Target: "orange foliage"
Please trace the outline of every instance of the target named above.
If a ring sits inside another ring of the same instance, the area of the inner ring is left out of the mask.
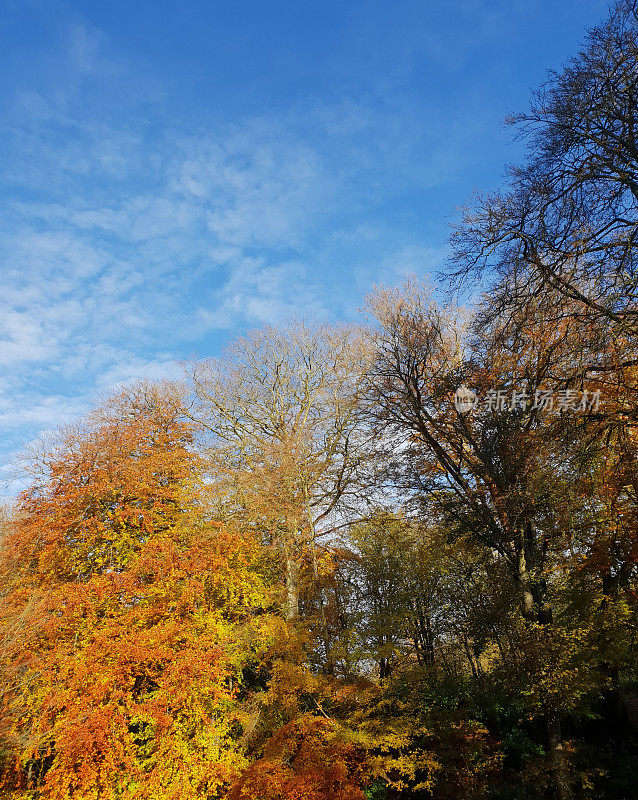
[[[12,583],[0,607],[0,636],[9,640],[17,618],[31,597],[37,597],[37,613],[21,623],[20,634],[0,668],[11,679],[1,701],[4,746],[14,754],[0,765],[4,790],[38,788],[41,797],[193,798],[209,795],[235,778],[245,763],[238,752],[243,719],[236,698],[237,677],[255,641],[268,642],[268,616],[259,614],[270,601],[255,565],[257,549],[245,533],[206,518],[195,493],[197,461],[190,449],[196,432],[182,414],[178,399],[169,392],[142,389],[114,400],[82,430],[71,431],[55,450],[44,455],[44,477],[21,498],[21,515],[3,552],[12,565]]]
[[[267,743],[262,758],[251,764],[229,794],[229,800],[332,800],[364,800],[364,795],[359,786],[366,777],[367,770],[363,748],[351,741],[329,720],[306,715],[284,726]]]

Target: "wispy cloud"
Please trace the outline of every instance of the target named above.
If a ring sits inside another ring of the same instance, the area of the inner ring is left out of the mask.
[[[460,0],[453,5],[464,24],[457,27],[439,19],[449,3],[421,9],[408,3],[396,14],[369,16],[365,4],[344,10],[341,33],[322,63],[323,74],[332,80],[330,91],[295,91],[270,104],[267,98],[249,103],[216,107],[214,97],[180,105],[180,87],[63,4],[57,19],[49,9],[50,39],[30,69],[25,68],[4,97],[6,112],[0,121],[0,199],[4,209],[0,224],[0,425],[6,454],[47,428],[77,415],[97,393],[138,376],[163,377],[176,375],[175,359],[217,351],[222,341],[244,327],[280,321],[294,313],[352,317],[371,283],[435,270],[446,253],[442,217],[459,176],[477,162],[477,141],[490,144],[492,118],[484,103],[484,89],[473,87],[469,72],[452,98],[441,93],[435,103],[432,87],[467,69],[478,48],[494,41],[510,23],[504,4],[486,14],[486,3]]]

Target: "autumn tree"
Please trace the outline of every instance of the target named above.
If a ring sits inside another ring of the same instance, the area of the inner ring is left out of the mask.
[[[377,355],[370,374],[370,388],[378,421],[395,439],[399,454],[410,452],[408,479],[453,520],[460,533],[471,531],[487,546],[496,549],[505,560],[520,591],[522,613],[527,617],[543,619],[547,613],[541,585],[533,573],[542,567],[543,548],[539,540],[536,504],[529,482],[538,477],[530,468],[532,462],[541,463],[534,423],[537,411],[485,408],[469,415],[455,409],[454,392],[465,383],[483,396],[494,386],[514,388],[515,377],[509,352],[492,348],[471,358],[458,309],[439,307],[428,297],[427,290],[412,282],[397,290],[380,290],[370,298],[370,308],[379,323]],[[536,387],[529,384],[518,389],[534,396]]]
[[[200,470],[194,447],[196,431],[184,413],[180,395],[170,387],[141,386],[114,398],[82,424],[66,430],[55,448],[41,450],[35,483],[19,499],[19,516],[2,549],[3,564],[13,563],[11,583],[0,604],[1,640],[12,643],[0,666],[13,679],[2,698],[3,736],[3,789],[37,790],[41,797],[111,798],[183,798],[215,793],[232,781],[242,766],[242,711],[236,700],[243,669],[269,641],[269,596],[251,536],[216,520],[205,506],[198,488]],[[13,630],[35,602],[36,613],[28,613],[17,644]]]
[[[636,98],[638,75],[638,16],[635,2],[621,0],[614,4],[607,19],[588,33],[584,48],[559,71],[551,72],[545,84],[533,95],[530,111],[509,120],[530,149],[522,165],[511,167],[509,184],[503,192],[481,198],[465,212],[454,234],[451,270],[457,289],[468,276],[483,277],[487,290],[474,321],[475,335],[489,338],[496,325],[500,328],[500,344],[513,353],[524,341],[539,341],[539,331],[549,326],[560,332],[571,353],[553,367],[547,378],[554,391],[574,391],[595,387],[602,397],[599,412],[566,418],[548,428],[544,436],[555,438],[552,462],[557,479],[549,502],[565,535],[565,557],[554,563],[580,601],[570,607],[586,629],[590,623],[598,628],[598,644],[589,651],[588,659],[596,665],[594,683],[606,682],[608,695],[621,708],[623,683],[633,680],[628,645],[635,627],[636,536],[638,463],[636,459],[638,302],[636,274],[637,187]],[[616,625],[605,615],[613,607]]]
[[[377,666],[379,680],[387,678],[398,664],[410,662],[426,665],[434,663],[434,655],[436,622],[433,617],[437,610],[436,596],[441,584],[441,576],[445,569],[445,541],[434,528],[429,528],[419,520],[411,519],[401,512],[378,509],[366,519],[349,529],[338,550],[339,564],[338,577],[347,587],[347,624],[343,634],[347,637],[355,633],[361,646],[359,670],[365,672],[366,661],[372,659]]]
[[[377,354],[370,371],[370,389],[376,418],[394,447],[398,473],[428,515],[436,514],[453,537],[468,538],[499,558],[516,590],[526,631],[544,630],[548,658],[562,636],[577,636],[578,622],[573,616],[565,634],[558,619],[558,574],[573,543],[572,532],[575,520],[584,518],[577,491],[587,471],[580,463],[586,431],[597,423],[596,414],[586,403],[581,410],[553,407],[534,401],[553,391],[561,377],[574,374],[573,365],[591,354],[591,342],[581,336],[577,319],[569,315],[560,316],[551,327],[541,314],[525,317],[520,326],[513,324],[516,316],[481,325],[480,336],[472,325],[463,328],[460,310],[435,304],[424,288],[413,282],[395,290],[378,290],[369,303],[377,322]],[[556,701],[539,707],[538,712],[544,719],[560,797],[569,797],[570,787],[560,739],[560,716],[580,697],[577,685],[569,702],[558,694],[546,693]],[[453,402],[457,387],[472,388],[478,403],[474,410],[460,408]],[[590,396],[596,379],[581,383],[581,400]],[[525,652],[539,652],[539,644],[519,637]],[[540,307],[551,310],[554,295],[536,300]],[[584,651],[578,646],[574,651],[574,666]],[[536,667],[530,668],[530,686],[535,684]],[[593,662],[600,658],[592,649],[588,651]],[[565,663],[562,674],[572,669]],[[594,599],[587,608],[596,608]]]

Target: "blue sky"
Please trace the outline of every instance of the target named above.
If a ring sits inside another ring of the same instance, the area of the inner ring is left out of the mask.
[[[116,383],[138,377],[175,375],[175,359],[215,355],[235,333],[297,314],[352,320],[373,282],[397,283],[406,273],[434,274],[445,258],[448,226],[456,206],[470,199],[473,189],[493,189],[501,182],[505,163],[520,156],[502,122],[507,113],[526,108],[530,89],[578,49],[585,28],[603,19],[608,4],[594,0],[383,0],[308,1],[100,0],[61,3],[56,0],[0,0],[0,153],[0,459],[4,476],[14,475],[15,453],[41,433],[75,417]]]

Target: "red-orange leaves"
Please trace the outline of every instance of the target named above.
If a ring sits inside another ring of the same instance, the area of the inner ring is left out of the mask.
[[[166,389],[141,387],[136,390],[114,398],[82,426],[68,430],[59,444],[38,454],[36,466],[38,478],[21,498],[21,539],[38,559],[40,578],[85,580],[94,573],[122,571],[149,537],[175,524],[180,517],[185,485],[194,473],[195,461],[192,446],[195,433],[192,424],[185,419],[178,398]]]
[[[367,774],[364,749],[349,740],[341,730],[328,720],[310,716],[303,716],[281,728],[266,744],[263,758],[253,763],[245,772],[229,794],[229,800],[364,800],[364,795],[360,787]]]
[[[234,780],[246,763],[240,754],[242,719],[235,692],[244,662],[256,654],[241,642],[255,640],[244,632],[259,613],[260,639],[268,647],[268,617],[261,612],[272,602],[257,569],[259,551],[249,534],[211,521],[195,490],[198,465],[190,447],[194,434],[173,394],[147,389],[116,399],[80,432],[72,432],[54,452],[44,456],[45,477],[22,497],[21,517],[10,534],[11,545],[2,549],[11,583],[0,603],[0,637],[12,644],[4,661],[0,652],[0,678],[10,678],[0,700],[0,716],[4,721],[0,754],[0,778],[5,789],[36,789],[42,798],[155,798],[197,798],[211,795]]]

